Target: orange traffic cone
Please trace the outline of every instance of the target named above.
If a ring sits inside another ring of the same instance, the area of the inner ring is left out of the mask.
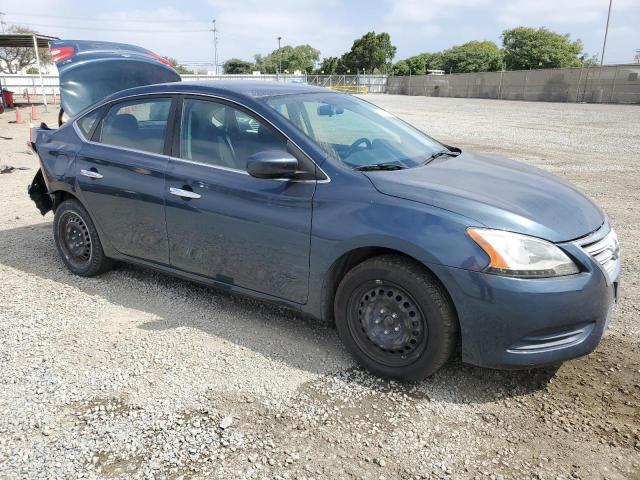
[[[15,123],[17,124],[21,124],[25,122],[24,121],[22,118],[20,107],[16,107],[15,109],[16,115]]]
[[[40,118],[39,115],[38,109],[34,106],[36,105],[31,105],[31,121],[36,120]]]

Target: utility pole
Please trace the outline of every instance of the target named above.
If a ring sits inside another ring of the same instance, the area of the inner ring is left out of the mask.
[[[214,71],[217,76],[218,74],[218,49],[217,51],[218,43],[216,21],[214,18],[212,21],[213,25],[213,29],[211,31],[213,32],[214,52]]]
[[[5,14],[4,12],[0,12],[0,24],[2,29],[2,33],[5,33],[5,23],[4,18]]]
[[[605,32],[602,51],[601,57],[601,61],[600,65],[602,66],[603,64],[608,33],[608,32],[610,17],[612,5],[612,0],[609,0],[609,5],[607,19]]]
[[[280,49],[281,49],[281,41],[282,37],[280,35],[278,38],[277,36],[278,44],[278,66],[277,74],[278,79],[281,72],[281,59],[282,57]]]

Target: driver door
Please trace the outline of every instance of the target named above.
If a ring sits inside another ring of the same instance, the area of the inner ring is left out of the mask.
[[[253,178],[246,171],[247,156],[266,150],[290,150],[285,137],[248,112],[232,104],[200,98],[184,98],[178,108],[181,116],[180,127],[167,171],[165,199],[170,262],[176,268],[208,277],[227,284],[241,287],[297,303],[306,303],[308,286],[312,201],[316,186],[316,180],[290,181]]]

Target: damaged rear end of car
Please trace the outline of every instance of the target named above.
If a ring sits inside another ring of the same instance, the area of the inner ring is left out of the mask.
[[[35,204],[37,208],[43,216],[53,208],[53,200],[49,192],[47,184],[43,173],[41,165],[31,183],[27,189],[29,197]],[[48,127],[43,121],[39,127],[30,126],[28,145],[37,156],[38,154],[37,144],[39,138],[49,137],[53,130]]]
[[[29,145],[39,158],[40,166],[27,190],[29,196],[43,216],[50,211],[54,211],[63,196],[64,191],[71,193],[73,186],[73,182],[71,174],[73,163],[78,150],[77,143],[77,135],[69,125],[58,129],[51,129],[44,122],[37,127],[31,127]]]

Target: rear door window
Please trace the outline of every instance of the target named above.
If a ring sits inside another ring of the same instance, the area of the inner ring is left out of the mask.
[[[162,154],[164,150],[165,138],[171,103],[171,98],[153,98],[119,103],[111,107],[103,120],[101,128],[100,143],[143,151],[156,154]]]

